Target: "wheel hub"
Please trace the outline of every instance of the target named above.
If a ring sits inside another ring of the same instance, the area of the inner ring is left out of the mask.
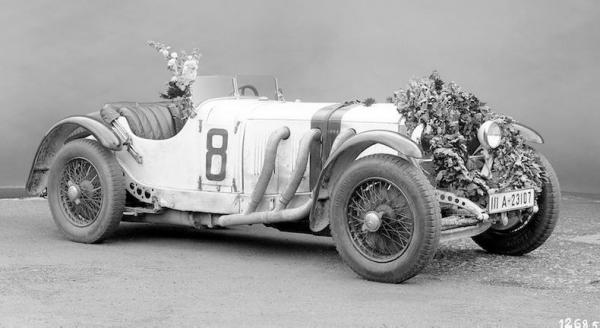
[[[81,195],[81,190],[79,186],[75,184],[70,184],[67,191],[67,195],[70,201],[72,201],[76,203],[77,204],[79,204]]]
[[[370,211],[365,214],[364,221],[363,229],[368,231],[373,232],[377,231],[381,226],[381,216],[378,212]]]

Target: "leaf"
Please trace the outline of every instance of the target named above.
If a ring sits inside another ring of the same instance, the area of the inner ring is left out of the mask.
[[[411,131],[422,122],[427,128],[426,133],[430,146],[426,151],[433,153],[436,188],[445,188],[458,194],[463,193],[476,203],[485,206],[487,201],[487,190],[492,187],[504,190],[514,189],[524,185],[531,186],[540,191],[542,183],[547,178],[542,168],[538,163],[538,158],[534,150],[527,145],[520,134],[511,124],[514,120],[508,116],[495,113],[474,95],[464,90],[454,82],[444,82],[436,71],[428,77],[410,80],[406,89],[395,92],[392,98],[399,113],[405,117],[407,128]],[[490,151],[494,158],[491,177],[480,177],[480,166],[471,164],[467,167],[468,152],[467,141],[476,138],[477,131],[483,122],[492,119],[498,120],[504,136],[500,146]]]

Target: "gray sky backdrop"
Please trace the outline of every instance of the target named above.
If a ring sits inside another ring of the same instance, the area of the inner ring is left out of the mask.
[[[370,97],[383,101],[395,90],[404,86],[409,78],[423,76],[437,68],[443,78],[455,81],[481,98],[497,111],[506,113],[535,128],[544,135],[547,144],[541,147],[555,166],[564,190],[600,193],[600,140],[599,136],[600,72],[600,2],[592,0],[558,1],[333,1],[316,0],[288,1],[64,1],[1,1],[0,16],[0,100],[2,116],[0,134],[0,186],[23,186],[38,142],[50,125],[64,116],[98,110],[104,102],[121,100],[154,101],[169,77],[161,57],[145,44],[147,40],[162,40],[177,49],[199,47],[204,55],[200,67],[201,73],[263,73],[277,75],[289,99],[301,98],[306,101],[340,101]]]

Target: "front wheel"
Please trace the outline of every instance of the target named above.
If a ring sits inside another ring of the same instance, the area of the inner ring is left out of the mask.
[[[112,152],[104,148],[97,141],[86,139],[78,139],[67,144],[59,151],[51,168],[48,181],[48,199],[50,208],[54,221],[67,238],[73,241],[85,243],[94,243],[99,242],[108,237],[119,225],[125,203],[125,190],[123,173]]]
[[[487,251],[492,253],[508,255],[522,255],[530,252],[538,248],[546,241],[553,231],[559,216],[559,206],[561,197],[559,183],[556,175],[550,163],[542,154],[539,154],[539,163],[545,172],[546,178],[538,198],[539,211],[530,217],[524,217],[520,218],[512,225],[505,227],[492,227],[485,232],[472,238],[478,245]]]
[[[331,216],[331,232],[338,251],[345,263],[354,271],[366,279],[381,282],[399,283],[417,275],[430,261],[434,255],[439,241],[440,229],[440,208],[435,196],[435,191],[423,173],[404,159],[390,155],[373,155],[354,161],[340,177],[333,190],[330,212]]]

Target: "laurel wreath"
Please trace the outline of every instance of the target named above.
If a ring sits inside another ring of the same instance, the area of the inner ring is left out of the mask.
[[[539,193],[546,177],[536,152],[524,139],[511,123],[515,122],[511,117],[493,112],[489,107],[472,94],[464,90],[454,82],[445,83],[435,71],[429,76],[425,78],[411,80],[406,88],[395,92],[391,100],[396,106],[398,111],[404,118],[409,135],[422,122],[425,127],[422,137],[423,149],[433,157],[433,172],[428,172],[435,177],[436,188],[447,190],[486,207],[489,193],[528,188],[533,188]],[[482,123],[488,120],[496,120],[502,131],[503,137],[500,146],[491,150],[474,149],[473,145],[478,145],[477,132]],[[487,151],[494,158],[490,175],[485,176],[481,174],[482,160],[473,154],[477,152]]]

